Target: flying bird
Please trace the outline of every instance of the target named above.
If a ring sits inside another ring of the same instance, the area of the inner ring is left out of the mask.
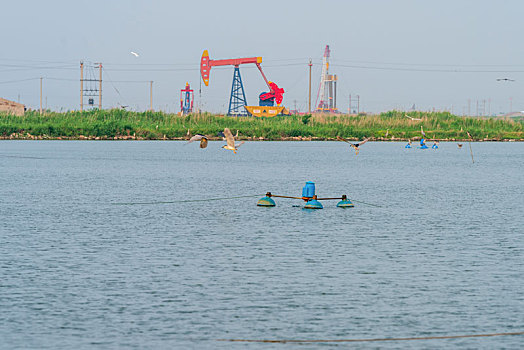
[[[232,150],[236,155],[236,152],[241,145],[244,144],[244,141],[240,142],[239,144],[235,144],[235,140],[229,128],[225,128],[223,132],[224,135],[226,139],[227,145],[222,146],[222,148],[229,150]]]
[[[417,118],[415,118],[410,116],[406,114],[405,117],[406,117],[412,120],[420,121],[423,119]]]
[[[516,81],[514,79],[506,78],[499,78],[495,80],[500,81],[505,81],[512,82]]]
[[[206,148],[208,144],[208,137],[204,135],[198,134],[196,134],[196,135],[190,138],[186,145],[192,142],[196,141],[200,141],[200,148]]]
[[[463,147],[461,146],[464,144],[458,143],[457,144],[457,145],[459,149]]]
[[[342,141],[348,143],[355,151],[357,156],[359,152],[359,147],[365,143],[370,139],[368,138],[363,139],[365,140],[358,142],[360,143],[355,143],[355,144],[339,136],[337,136],[337,140]]]
[[[133,51],[129,52],[136,57],[139,57],[139,54]]]

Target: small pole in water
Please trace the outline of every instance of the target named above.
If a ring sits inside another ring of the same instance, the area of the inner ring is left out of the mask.
[[[469,142],[470,154],[472,159],[472,163],[474,164],[474,160],[472,150],[471,142],[472,138],[469,132],[467,131],[466,131],[468,135],[469,139],[468,144]]]

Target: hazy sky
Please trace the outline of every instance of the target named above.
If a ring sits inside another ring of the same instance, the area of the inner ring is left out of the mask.
[[[149,81],[153,81],[154,109],[178,111],[180,91],[188,81],[196,90],[196,103],[200,103],[198,91],[200,83],[199,62],[203,50],[208,49],[211,59],[262,56],[264,70],[269,79],[285,89],[284,105],[306,110],[308,90],[308,60],[313,58],[313,104],[316,99],[320,75],[320,65],[325,45],[331,45],[330,73],[339,75],[338,106],[343,111],[347,111],[349,94],[361,96],[361,110],[376,112],[392,109],[409,109],[414,103],[417,109],[452,109],[457,114],[467,113],[469,98],[471,115],[476,113],[477,100],[493,113],[524,110],[524,87],[523,1],[413,0],[247,1],[92,0],[88,1],[62,0],[3,0],[2,5],[0,67],[0,96],[37,108],[39,104],[39,77],[43,77],[44,104],[55,110],[79,109],[80,72],[79,62],[103,62],[103,108],[129,105],[134,111],[149,108]],[[209,88],[202,85],[201,102],[203,110],[226,113],[231,87],[233,67],[212,69]],[[267,89],[256,67],[242,66],[241,71],[249,104],[258,104],[258,93]],[[497,82],[497,78],[508,77],[516,82]],[[135,58],[129,51],[140,53]]]

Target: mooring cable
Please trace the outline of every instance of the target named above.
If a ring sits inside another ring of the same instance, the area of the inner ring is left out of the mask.
[[[359,200],[349,199],[353,202],[363,204],[370,206],[382,208],[382,206],[374,204],[369,203],[362,201]]]
[[[507,336],[524,335],[524,332],[519,332],[496,333],[474,334],[459,335],[439,336],[413,337],[391,338],[375,338],[353,339],[314,339],[310,340],[306,339],[287,339],[283,340],[273,339],[260,340],[252,339],[217,339],[217,341],[236,342],[266,343],[324,343],[347,342],[370,342],[393,341],[427,340],[470,338],[472,338],[502,336]]]
[[[181,203],[202,202],[213,201],[228,200],[244,198],[251,198],[253,197],[264,196],[260,194],[254,194],[252,195],[236,196],[215,198],[197,199],[180,200],[166,201],[139,202],[119,202],[109,203],[112,205],[149,205],[172,204]],[[354,202],[370,206],[382,208],[382,206],[362,201],[350,199]],[[272,195],[272,197],[288,198],[295,199],[302,199],[302,197],[294,197],[288,196]]]
[[[121,202],[111,203],[109,204],[116,205],[144,205],[167,204],[184,203],[197,202],[215,201],[222,200],[227,200],[243,198],[248,198],[261,196],[263,196],[259,194],[256,194],[252,195],[239,196],[225,197],[218,198],[196,199],[182,200],[166,201],[144,202]]]

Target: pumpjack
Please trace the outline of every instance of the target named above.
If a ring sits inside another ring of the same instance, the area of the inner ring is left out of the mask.
[[[201,59],[201,65],[200,69],[203,82],[207,87],[209,84],[211,68],[215,66],[226,66],[230,65],[234,66],[234,72],[228,111],[228,115],[235,116],[245,116],[249,114],[260,117],[266,117],[275,116],[281,114],[285,109],[281,104],[283,100],[284,89],[279,87],[275,82],[268,81],[261,67],[262,57],[254,57],[214,60],[210,59],[208,51],[204,50]],[[259,70],[269,90],[268,92],[262,92],[259,96],[259,106],[248,106],[240,73],[240,64],[255,64]]]

